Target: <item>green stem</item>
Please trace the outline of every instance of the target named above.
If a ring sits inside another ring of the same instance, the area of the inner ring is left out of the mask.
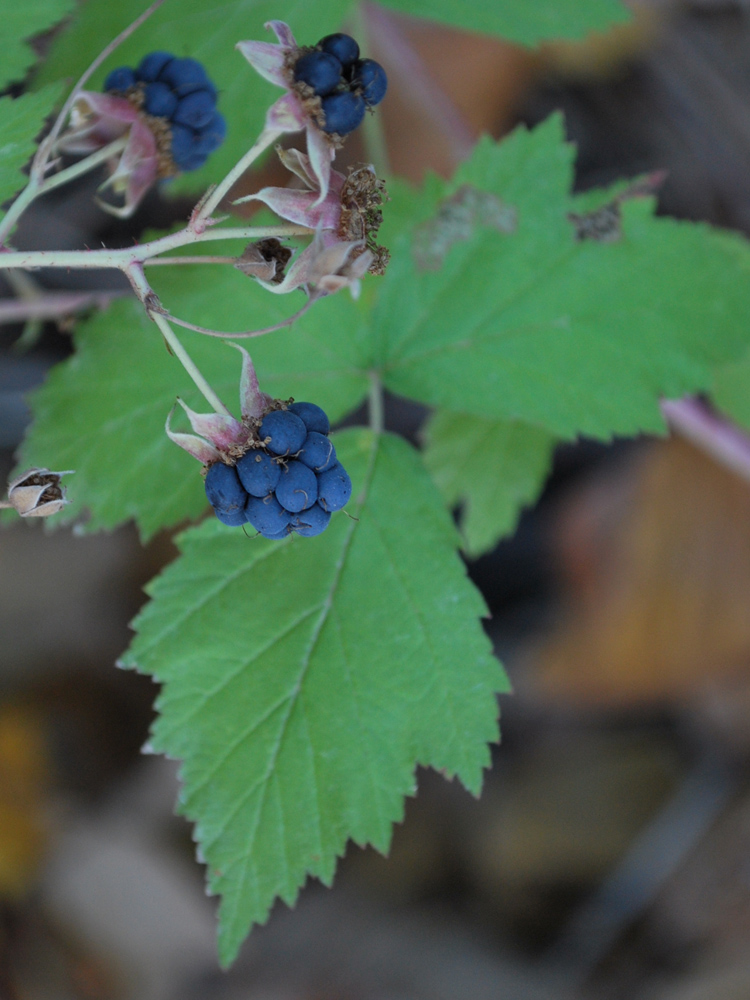
[[[368,399],[369,419],[370,428],[377,435],[381,435],[384,430],[384,419],[383,388],[379,373],[375,372],[370,372],[370,390]]]
[[[154,307],[154,301],[158,302],[146,279],[141,265],[137,264],[124,268],[126,274],[149,316],[157,325],[174,355],[178,359],[201,393],[215,412],[230,416],[230,412],[213,390],[177,337],[165,316]]]
[[[142,244],[117,250],[53,251],[0,251],[0,269],[45,267],[79,269],[113,268],[124,269],[132,264],[144,262],[150,258],[192,243],[216,241],[226,239],[238,239],[249,241],[267,237],[282,238],[296,236],[311,236],[313,231],[307,227],[293,225],[281,226],[230,228],[211,228],[201,233],[191,231],[187,228],[176,233]]]
[[[41,184],[38,191],[39,196],[76,178],[94,169],[124,149],[127,142],[127,135],[123,135],[106,146],[61,171],[46,178]]]
[[[238,162],[220,183],[210,192],[190,223],[190,228],[199,233],[203,230],[209,218],[232,187],[264,150],[268,148],[282,133],[276,130],[264,129],[253,146]]]

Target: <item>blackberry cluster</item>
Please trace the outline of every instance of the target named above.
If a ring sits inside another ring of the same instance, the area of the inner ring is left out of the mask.
[[[351,36],[337,32],[320,40],[312,50],[305,51],[294,64],[293,72],[295,81],[308,85],[321,100],[321,110],[324,122],[321,127],[323,131],[343,136],[353,131],[361,124],[367,108],[374,107],[382,101],[387,89],[387,78],[383,67],[373,59],[359,59],[359,46]]]
[[[204,164],[209,154],[221,146],[226,136],[226,123],[224,117],[216,108],[217,91],[200,62],[190,58],[179,58],[168,52],[156,51],[145,56],[135,70],[129,67],[121,67],[114,70],[105,78],[104,91],[126,94],[142,94],[140,107],[151,116],[162,119],[168,124],[171,134],[171,156],[176,167],[183,171],[196,170]]]
[[[206,495],[217,517],[222,523],[232,526],[248,523],[267,539],[282,539],[294,532],[306,537],[318,535],[328,526],[333,512],[343,508],[351,496],[352,486],[349,476],[337,458],[334,446],[328,437],[330,426],[327,415],[319,406],[306,402],[294,402],[286,409],[274,410],[266,415],[259,428],[260,447],[248,450],[233,466],[218,461],[208,469],[205,481]]]

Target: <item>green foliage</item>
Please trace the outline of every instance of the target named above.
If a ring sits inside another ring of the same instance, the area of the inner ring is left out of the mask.
[[[70,12],[74,6],[73,0],[34,0],[34,4],[22,4],[7,0],[0,8],[0,16],[2,20],[3,58],[0,74],[0,88],[10,82],[21,81],[32,64],[37,60],[32,48],[28,43],[30,39],[53,26]]]
[[[205,168],[180,178],[173,184],[174,190],[197,190],[226,173],[262,127],[266,109],[281,91],[259,77],[234,48],[237,41],[247,39],[276,40],[263,24],[274,17],[289,22],[300,44],[313,44],[321,35],[338,29],[353,11],[353,0],[295,0],[281,5],[277,0],[231,0],[221,5],[218,17],[216,4],[201,0],[170,0],[124,43],[91,81],[92,89],[100,87],[107,72],[118,65],[135,65],[143,54],[154,49],[175,50],[175,39],[179,39],[179,54],[198,58],[205,64],[220,91],[219,107],[230,123],[228,140],[210,159]],[[425,0],[396,0],[390,5],[406,13],[428,16],[469,30],[493,32],[527,44],[545,38],[576,37],[627,17],[627,9],[617,0],[568,0],[563,4],[547,0],[531,4],[523,0],[495,5],[478,0],[443,0],[437,5]],[[115,5],[105,0],[87,0],[72,17],[70,28],[56,39],[50,57],[42,69],[39,80],[46,82],[64,77],[78,78],[92,58],[144,9],[147,0],[123,0]]]
[[[746,428],[750,429],[750,352],[739,361],[722,367],[717,371],[714,382],[712,394],[715,402],[724,412]]]
[[[530,132],[520,129],[499,146],[485,139],[437,199],[434,183],[430,195],[436,220],[451,226],[457,199],[472,188],[496,197],[499,204],[516,209],[518,224],[514,233],[477,223],[471,237],[453,242],[439,271],[410,250],[411,235],[405,233],[393,244],[393,260],[375,310],[372,360],[383,368],[386,386],[396,393],[479,416],[517,419],[542,426],[561,438],[583,433],[598,438],[664,429],[657,402],[660,395],[676,397],[707,385],[715,363],[737,357],[747,339],[743,321],[750,309],[750,286],[745,279],[749,250],[741,238],[700,225],[653,217],[649,198],[622,202],[622,234],[611,242],[577,238],[568,214],[578,206],[569,195],[572,152],[563,145],[558,117]]]
[[[150,586],[152,601],[134,622],[138,635],[124,663],[153,674],[162,684],[153,748],[184,760],[181,810],[193,820],[213,891],[224,894],[220,915],[220,955],[225,964],[231,962],[251,923],[264,920],[275,895],[291,904],[308,872],[328,883],[348,838],[387,850],[393,822],[402,818],[402,797],[415,791],[414,764],[430,765],[455,775],[476,794],[489,759],[486,742],[497,738],[495,691],[508,689],[477,619],[485,611],[455,552],[456,533],[416,454],[404,441],[358,429],[336,436],[336,447],[354,482],[353,520],[340,512],[322,537],[274,543],[243,537],[213,520],[180,536],[181,558]]]
[[[177,361],[168,353],[159,331],[134,300],[121,300],[76,329],[76,354],[52,370],[46,384],[33,395],[35,422],[22,448],[21,465],[76,469],[75,488],[70,490],[72,502],[55,520],[71,522],[89,509],[88,530],[112,528],[134,517],[145,540],[160,529],[197,516],[207,506],[197,463],[167,439],[163,424],[178,395],[200,413],[208,408]],[[336,419],[360,402],[367,390],[366,375],[356,372],[351,358],[359,320],[357,306],[345,295],[327,300],[288,330],[248,342],[266,390],[281,397],[311,398],[323,404]],[[209,282],[202,271],[186,266],[164,269],[153,280],[166,305],[196,321],[229,330],[273,324],[294,308],[230,268],[213,268]],[[218,340],[184,332],[183,343],[226,404],[238,415],[239,354]],[[180,417],[176,415],[174,427],[181,429]]]
[[[34,137],[41,130],[45,117],[50,114],[60,94],[60,86],[51,86],[38,93],[26,94],[15,99],[8,97],[0,99],[0,204],[6,202],[26,183],[21,171],[33,154],[35,149]]]
[[[468,3],[463,0],[385,0],[384,5],[407,14],[428,18],[460,28],[501,36],[515,42],[530,46],[546,39],[578,39],[592,31],[602,31],[613,24],[626,21],[630,16],[626,7],[617,0],[565,0],[555,3],[548,1],[531,3],[526,0],[513,0],[499,4],[476,2]]]
[[[554,439],[548,432],[516,421],[491,420],[451,411],[436,411],[425,429],[426,447],[424,458],[427,467],[449,506],[462,505],[460,523],[466,554],[475,557],[493,548],[499,539],[514,530],[522,507],[536,499],[549,470]]]

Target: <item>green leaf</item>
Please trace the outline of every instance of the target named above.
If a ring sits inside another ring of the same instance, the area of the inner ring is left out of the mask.
[[[532,2],[525,0],[509,0],[500,4],[460,0],[385,0],[384,5],[404,13],[427,18],[468,30],[501,36],[518,43],[530,45],[549,39],[578,39],[592,31],[601,31],[616,23],[626,22],[631,16],[627,8],[617,0],[572,0]]]
[[[118,65],[135,65],[145,53],[160,48],[201,59],[220,91],[219,107],[229,122],[228,139],[201,170],[184,175],[171,185],[173,190],[199,190],[223,176],[249,146],[262,127],[267,109],[282,91],[260,78],[233,47],[240,39],[276,40],[264,27],[264,22],[277,17],[288,22],[300,44],[313,44],[321,35],[337,30],[353,10],[352,0],[293,0],[282,5],[274,0],[230,0],[219,7],[204,0],[170,0],[123,44],[92,79],[91,89],[99,89],[107,72]],[[442,0],[436,5],[430,0],[397,0],[389,5],[408,13],[425,15],[469,30],[494,32],[520,42],[531,43],[543,38],[576,37],[628,17],[628,11],[618,0],[567,0],[562,4],[553,0],[531,3],[521,0],[495,5],[478,0]],[[67,30],[55,40],[49,59],[40,72],[40,82],[78,77],[95,56],[144,9],[145,0],[122,0],[114,5],[107,0],[90,0],[79,6]]]
[[[0,204],[6,202],[26,184],[21,171],[35,151],[35,137],[41,130],[45,117],[50,114],[60,93],[60,86],[51,86],[38,93],[26,94],[14,99],[8,97],[0,99]]]
[[[336,448],[354,483],[353,520],[339,512],[321,537],[270,543],[210,521],[181,535],[182,557],[150,585],[151,601],[135,621],[137,636],[124,664],[152,674],[163,685],[153,737],[153,748],[183,761],[181,810],[196,823],[196,836],[208,865],[210,889],[223,894],[219,934],[221,962],[230,963],[252,923],[264,920],[276,895],[291,904],[308,873],[328,883],[348,839],[387,850],[393,823],[403,817],[402,796],[415,793],[415,764],[431,766],[457,776],[476,795],[489,760],[487,742],[498,738],[496,692],[507,690],[506,680],[477,619],[486,612],[455,551],[456,533],[416,453],[402,440],[355,429],[336,436]]]
[[[515,421],[491,420],[444,410],[434,413],[425,430],[427,446],[424,455],[425,464],[450,507],[462,505],[460,525],[465,541],[464,548],[468,555],[475,557],[493,548],[500,538],[514,531],[522,507],[533,502],[540,492],[550,467],[554,438],[546,431]]]
[[[750,351],[740,361],[721,367],[716,373],[712,394],[715,402],[724,412],[746,428],[750,429]]]
[[[621,230],[603,234],[608,241],[578,238],[569,214],[579,207],[570,194],[572,149],[563,142],[560,119],[556,117],[531,132],[521,128],[501,144],[483,139],[474,155],[442,189],[433,181],[424,196],[432,200],[433,219],[392,242],[393,257],[375,309],[372,364],[380,368],[389,390],[427,403],[490,418],[516,419],[543,427],[561,438],[583,433],[596,438],[664,429],[657,400],[707,388],[714,365],[737,357],[747,346],[750,296],[748,243],[740,237],[697,224],[653,217],[650,198],[621,201]],[[495,212],[515,210],[517,225],[513,232],[480,209],[485,200]],[[444,260],[441,267],[427,251],[437,238]],[[474,222],[467,237],[466,218]]]
[[[198,463],[166,438],[164,423],[178,395],[200,413],[210,410],[176,359],[169,354],[159,332],[134,300],[121,300],[81,325],[75,334],[76,354],[52,370],[45,385],[33,395],[34,422],[22,448],[21,465],[77,470],[67,489],[72,502],[55,520],[59,523],[70,522],[90,510],[89,530],[109,529],[134,517],[145,539],[161,528],[198,516],[207,507]],[[356,406],[367,392],[367,375],[357,368],[356,355],[360,308],[343,292],[320,303],[290,329],[244,343],[254,357],[263,390],[282,398],[310,399],[324,406],[334,421]],[[187,266],[159,269],[159,275],[150,275],[166,306],[185,319],[231,332],[272,324],[299,307],[302,296],[273,296],[231,268],[198,269]],[[238,415],[240,355],[219,340],[180,330],[181,341],[224,402]]]
[[[36,0],[31,4],[20,4],[7,0],[0,9],[2,21],[3,55],[2,67],[0,71],[0,87],[4,87],[9,81],[21,81],[38,57],[28,43],[30,39],[51,27],[68,14],[74,7],[73,0]]]

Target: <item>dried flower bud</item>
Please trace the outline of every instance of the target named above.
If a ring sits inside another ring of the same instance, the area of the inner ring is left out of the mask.
[[[59,512],[66,503],[65,491],[60,483],[61,477],[74,471],[53,472],[47,469],[34,468],[25,472],[10,483],[8,487],[8,501],[0,503],[1,507],[13,507],[21,517],[47,517]]]

